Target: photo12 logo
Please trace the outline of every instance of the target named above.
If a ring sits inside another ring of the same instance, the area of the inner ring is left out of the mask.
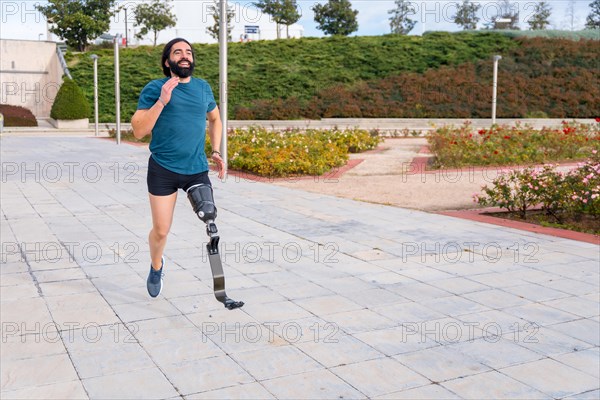
[[[86,183],[98,183],[103,177],[110,179],[115,183],[136,183],[140,182],[140,168],[139,164],[132,162],[122,163],[116,162],[107,165],[96,162],[91,162],[83,163],[62,161],[64,162],[47,162],[43,163],[39,162],[2,162],[2,183],[6,183],[13,180],[16,180],[22,183],[32,182],[39,183],[53,183],[64,182],[73,183],[77,181],[82,181]]]
[[[334,264],[339,262],[336,256],[339,252],[339,248],[338,244],[334,242],[330,242],[323,244],[312,242],[307,245],[292,241],[283,243],[279,242],[231,242],[221,241],[219,244],[219,251],[223,262],[249,263],[266,262],[272,263],[276,262],[295,263],[300,262],[303,257],[314,261],[315,263]],[[202,262],[208,262],[208,251],[203,247],[202,250]]]
[[[203,341],[211,340],[215,342],[225,343],[228,342],[239,343],[243,342],[248,343],[256,343],[264,341],[271,343],[275,341],[276,334],[289,343],[296,343],[303,339],[305,341],[312,341],[316,343],[338,343],[337,336],[340,330],[337,324],[328,322],[324,323],[320,323],[316,322],[308,327],[302,327],[299,323],[292,321],[283,323],[279,322],[266,322],[262,324],[254,322],[228,324],[224,322],[220,323],[210,322],[202,322],[201,329],[204,334]]]
[[[2,343],[6,343],[12,340],[17,340],[23,343],[56,343],[62,341],[65,343],[73,343],[80,340],[89,343],[96,343],[103,339],[116,343],[138,343],[134,335],[139,331],[139,326],[134,323],[103,325],[93,322],[84,323],[74,322],[63,322],[59,324],[55,322],[43,323],[37,322],[33,323],[19,322],[3,322],[0,324],[1,330],[1,337]]]
[[[139,252],[139,245],[134,242],[121,243],[115,242],[108,246],[102,243],[91,241],[86,242],[2,242],[0,256],[2,263],[15,262],[42,263],[40,262],[55,263],[61,262],[72,263],[99,264],[107,264],[123,262],[130,262],[134,263],[140,261],[135,257]]]

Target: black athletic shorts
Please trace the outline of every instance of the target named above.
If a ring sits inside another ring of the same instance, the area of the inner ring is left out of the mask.
[[[147,184],[149,193],[158,196],[166,196],[175,193],[178,189],[182,189],[185,191],[194,185],[202,183],[211,185],[211,183],[207,171],[196,174],[188,175],[176,173],[169,170],[163,167],[154,160],[152,156],[150,156],[148,164]]]

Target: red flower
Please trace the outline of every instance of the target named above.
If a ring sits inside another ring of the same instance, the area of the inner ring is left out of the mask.
[[[499,153],[496,149],[494,152],[494,154],[498,154]]]
[[[597,123],[600,123],[600,117],[596,117],[595,120]]]
[[[506,136],[505,134],[504,139],[510,139],[511,137],[507,135]]]
[[[484,135],[486,134],[486,130],[484,129],[482,129],[478,131],[479,136],[480,135]]]
[[[571,133],[575,132],[576,129],[571,127],[566,127],[568,128],[564,128],[563,131],[564,134],[567,135]]]

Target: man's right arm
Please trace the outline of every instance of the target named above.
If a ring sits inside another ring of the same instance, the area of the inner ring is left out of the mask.
[[[140,139],[149,134],[150,134],[164,107],[160,99],[149,109],[140,109],[135,112],[131,120],[131,124],[133,131],[134,136],[138,139]]]
[[[178,77],[172,77],[162,85],[159,96],[155,103],[148,109],[138,109],[132,117],[131,122],[134,136],[138,139],[140,139],[149,134],[150,134],[164,107],[169,103],[173,89],[178,85],[179,81]],[[145,96],[143,91],[141,96]]]

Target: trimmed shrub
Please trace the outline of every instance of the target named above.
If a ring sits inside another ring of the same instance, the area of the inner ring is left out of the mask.
[[[35,117],[30,110],[23,107],[11,105],[0,104],[0,112],[4,118],[4,126],[9,127],[17,127],[38,126],[37,121]]]
[[[90,105],[84,94],[80,87],[76,84],[74,80],[69,79],[65,79],[57,94],[52,107],[50,117],[56,120],[72,120],[88,118],[90,114]]]

